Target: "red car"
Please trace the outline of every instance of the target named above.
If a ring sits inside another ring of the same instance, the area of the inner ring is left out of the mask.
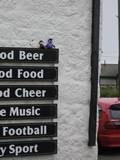
[[[99,120],[98,137],[98,143],[100,147],[100,148],[105,147],[120,147],[120,99],[116,98],[100,98],[98,105],[99,109]]]

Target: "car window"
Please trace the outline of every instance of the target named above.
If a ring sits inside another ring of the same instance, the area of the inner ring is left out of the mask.
[[[98,115],[100,119],[102,115],[102,110],[101,106],[98,105]]]
[[[115,104],[114,106],[113,104],[110,108],[110,112],[111,118],[116,119],[120,119],[120,104]]]

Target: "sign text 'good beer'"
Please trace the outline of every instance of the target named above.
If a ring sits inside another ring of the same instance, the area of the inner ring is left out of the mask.
[[[23,62],[40,63],[58,63],[58,51],[59,53],[58,49],[47,49],[31,48],[22,48],[6,47],[0,47],[0,62]]]

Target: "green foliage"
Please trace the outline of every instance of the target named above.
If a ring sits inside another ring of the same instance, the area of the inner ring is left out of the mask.
[[[118,89],[116,87],[112,87],[106,86],[104,87],[100,87],[100,96],[103,97],[118,97]]]

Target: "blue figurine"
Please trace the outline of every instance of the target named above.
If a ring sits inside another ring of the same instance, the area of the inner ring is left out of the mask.
[[[45,46],[47,49],[51,49],[55,48],[55,45],[53,43],[53,39],[51,37],[49,40],[48,38],[47,45]]]

